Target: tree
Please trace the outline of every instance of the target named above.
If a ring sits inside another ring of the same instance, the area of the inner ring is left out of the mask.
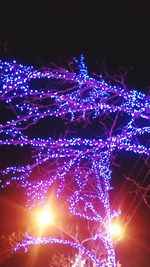
[[[17,184],[26,191],[27,201],[26,206],[30,209],[48,204],[52,187],[58,199],[65,200],[66,205],[72,215],[90,224],[90,232],[87,238],[87,242],[83,242],[85,238],[81,230],[80,240],[74,241],[72,237],[67,234],[61,238],[57,236],[37,236],[27,233],[24,240],[18,243],[13,250],[17,251],[21,248],[28,249],[31,245],[44,244],[60,244],[68,245],[80,252],[76,255],[88,257],[94,266],[116,266],[114,243],[110,227],[113,219],[119,215],[121,211],[112,211],[109,198],[109,192],[112,188],[110,183],[112,170],[112,157],[121,150],[128,151],[137,154],[149,155],[150,151],[146,144],[142,143],[141,136],[147,136],[150,128],[144,124],[149,120],[149,98],[143,93],[134,90],[130,91],[120,86],[110,84],[103,80],[102,76],[90,77],[82,55],[79,61],[75,59],[69,63],[69,69],[55,66],[37,70],[32,67],[26,67],[15,62],[0,62],[2,88],[0,92],[0,101],[6,112],[4,120],[0,125],[1,145],[16,146],[24,149],[28,146],[33,155],[30,163],[22,166],[8,167],[1,171],[2,179],[1,188]],[[49,130],[48,125],[52,125],[56,119],[55,125],[63,122],[61,137]],[[87,130],[87,126],[90,130],[87,138],[83,129]],[[103,253],[96,251],[96,247],[100,248]],[[44,133],[41,138],[41,132],[40,124]],[[98,136],[92,131],[92,127],[97,132]]]

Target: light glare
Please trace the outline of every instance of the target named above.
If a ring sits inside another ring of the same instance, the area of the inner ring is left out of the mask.
[[[116,222],[115,222],[111,224],[110,227],[110,231],[112,235],[115,239],[119,240],[123,238],[124,230],[121,224],[122,223]]]
[[[44,227],[45,227],[52,223],[53,222],[53,218],[52,214],[48,208],[46,206],[42,211],[38,212],[37,217],[38,225],[43,228]]]

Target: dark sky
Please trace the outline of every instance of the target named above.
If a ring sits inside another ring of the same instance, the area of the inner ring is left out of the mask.
[[[150,85],[150,2],[145,0],[141,1],[128,1],[124,0],[120,1],[70,1],[46,0],[33,3],[21,2],[18,3],[6,1],[1,8],[1,22],[0,27],[2,35],[0,40],[2,44],[7,43],[7,52],[3,48],[3,44],[0,52],[1,58],[8,59],[16,59],[20,63],[37,66],[47,64],[53,62],[60,64],[74,56],[78,56],[83,52],[91,72],[101,72],[103,63],[110,72],[116,72],[119,67],[133,68],[129,72],[127,79],[127,87],[134,88],[147,92]],[[133,216],[130,224],[129,237],[121,244],[117,246],[117,251],[120,256],[124,267],[149,267],[150,257],[150,235],[149,231],[150,211],[143,203],[138,206],[139,197],[132,204],[137,206],[137,210]],[[2,267],[6,267],[13,266],[18,267],[22,266],[21,260],[24,259],[24,266],[28,266],[29,258],[17,256],[17,259],[11,258],[1,264]],[[10,215],[6,214],[4,202],[1,200],[2,212],[7,220],[10,220]],[[134,208],[131,204],[130,209],[132,215],[132,206],[134,214]],[[12,212],[14,208],[9,207]],[[7,209],[10,204],[6,204]],[[119,179],[119,187],[121,182]],[[9,230],[12,227],[8,226]]]
[[[134,68],[129,73],[129,83],[133,86],[145,91],[150,83],[149,77],[150,61],[149,46],[150,48],[150,32],[149,28],[150,6],[149,1],[144,0],[140,5],[138,1],[68,1],[48,0],[29,4],[25,1],[17,4],[13,1],[12,2],[6,1],[1,10],[1,20],[0,29],[3,34],[1,39],[8,40],[8,46],[13,56],[26,63],[33,63],[57,61],[73,56],[79,55],[82,51],[85,53],[87,60],[94,70],[99,70],[99,66],[105,60],[107,67],[114,71],[121,66],[130,67]]]

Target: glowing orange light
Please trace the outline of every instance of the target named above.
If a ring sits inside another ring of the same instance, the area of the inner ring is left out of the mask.
[[[36,219],[39,226],[39,227],[43,228],[48,226],[48,225],[52,224],[53,220],[53,215],[51,211],[50,211],[48,207],[44,207],[42,210],[37,213]]]
[[[109,228],[110,231],[114,239],[119,240],[123,238],[124,234],[124,229],[120,222],[112,222]]]

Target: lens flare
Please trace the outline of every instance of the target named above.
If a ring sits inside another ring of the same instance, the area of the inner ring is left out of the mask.
[[[36,217],[38,225],[39,225],[39,227],[43,228],[48,226],[48,225],[52,224],[53,220],[53,216],[52,213],[48,207],[45,207],[37,213],[37,217]]]
[[[124,234],[124,229],[120,222],[112,222],[109,228],[110,231],[112,235],[115,240],[119,240],[123,238]]]

